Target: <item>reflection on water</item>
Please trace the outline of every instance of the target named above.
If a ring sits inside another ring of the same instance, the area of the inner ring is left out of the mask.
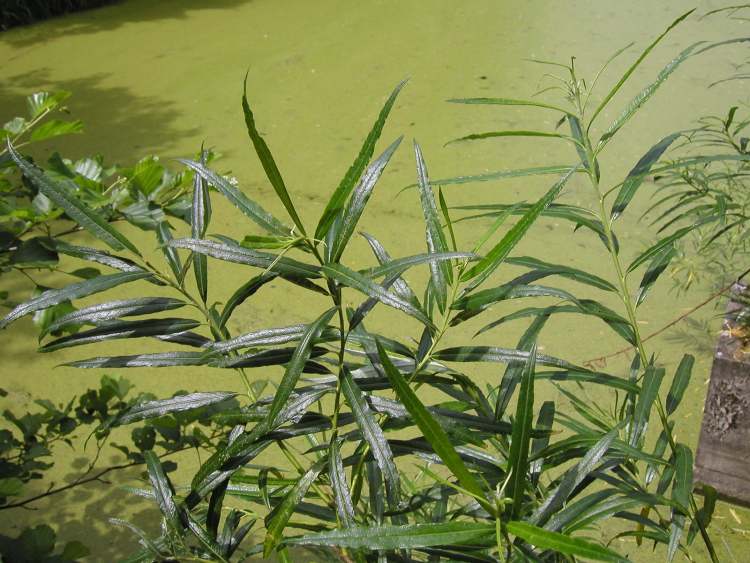
[[[488,95],[525,98],[555,81],[541,75],[549,70],[524,59],[564,59],[575,54],[580,74],[591,77],[612,52],[634,40],[636,44],[605,75],[612,81],[642,47],[682,11],[693,6],[688,2],[501,2],[490,0],[462,3],[443,0],[426,3],[386,0],[357,4],[336,0],[213,0],[132,1],[0,34],[0,57],[4,61],[0,105],[3,119],[22,111],[22,95],[43,87],[72,89],[71,112],[87,124],[87,134],[65,140],[64,153],[72,157],[100,152],[111,162],[130,163],[151,152],[170,157],[194,154],[203,141],[225,155],[216,165],[240,179],[240,186],[273,212],[280,211],[246,141],[239,103],[242,76],[249,69],[249,91],[261,130],[271,146],[305,220],[312,224],[352,159],[384,97],[405,76],[411,77],[383,134],[383,146],[401,133],[420,140],[433,178],[568,162],[573,155],[555,142],[488,141],[483,144],[443,146],[446,141],[471,132],[501,128],[553,129],[550,115],[520,108],[463,107],[443,103],[448,97]],[[687,127],[702,113],[720,113],[737,99],[736,83],[720,84],[709,91],[705,86],[730,74],[740,51],[728,49],[712,59],[689,61],[627,127],[602,162],[605,183],[614,185],[652,143],[669,132]],[[102,517],[115,515],[139,519],[146,527],[157,518],[152,508],[101,482],[38,504],[38,513],[20,512],[3,521],[3,529],[36,521],[51,513],[64,538],[83,538],[104,561],[134,545],[126,533],[105,527]],[[29,321],[22,321],[3,335],[3,386],[15,393],[42,394],[62,401],[83,390],[97,373],[53,366],[82,356],[78,350],[43,356],[35,354]],[[422,251],[421,215],[414,192],[396,193],[415,178],[410,151],[402,149],[395,157],[375,192],[361,228],[376,235],[395,257]],[[549,220],[539,226],[517,251],[608,275],[597,241],[583,233],[570,234],[568,227]],[[696,39],[718,39],[742,33],[742,23],[716,18],[685,23],[653,54],[619,98],[622,105],[679,50]],[[587,338],[580,338],[581,319],[559,318],[550,322],[541,342],[547,352],[577,362],[618,348],[620,343],[598,324],[587,327]],[[133,370],[127,376],[143,389],[164,397],[177,389],[233,389],[239,385],[231,375],[192,368],[178,371]],[[236,332],[314,318],[322,302],[301,313],[292,293],[268,291],[261,304],[247,303],[231,328]],[[450,205],[532,200],[548,185],[548,177],[451,188],[445,192]],[[664,286],[643,306],[644,332],[655,331],[700,299],[700,288],[676,301]],[[695,441],[711,353],[691,343],[688,348],[699,353],[694,384],[683,408],[691,414],[681,440]],[[228,205],[217,200],[211,232],[243,237],[246,227]],[[635,254],[649,238],[635,208],[622,222],[622,240]],[[211,280],[212,297],[221,302],[246,276],[239,266]],[[476,343],[512,346],[524,327],[517,322],[482,336]],[[686,343],[659,338],[652,346],[664,364],[674,366]],[[364,243],[359,240],[344,260],[354,268],[372,263]],[[563,197],[564,202],[585,204],[591,198],[583,183],[572,183]],[[60,451],[55,479],[65,480],[75,453]],[[389,333],[394,323],[387,312],[380,311],[370,321],[373,329]],[[478,223],[459,223],[458,237],[471,241]],[[107,351],[112,354],[133,353],[132,343],[115,343]],[[468,340],[476,328],[469,322],[450,344]],[[478,369],[475,376],[494,382],[497,370]],[[145,251],[156,250],[152,239],[134,234]],[[602,123],[612,121],[620,104],[602,116]],[[185,461],[180,474],[187,475],[196,460]],[[19,283],[4,275],[2,284]],[[696,323],[711,317],[704,311]]]

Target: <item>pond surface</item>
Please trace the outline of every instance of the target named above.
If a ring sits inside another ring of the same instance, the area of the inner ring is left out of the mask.
[[[445,142],[468,133],[502,128],[551,129],[550,115],[536,111],[445,104],[447,98],[482,96],[526,97],[555,82],[541,75],[551,70],[526,59],[566,60],[574,54],[580,75],[590,77],[619,47],[636,42],[604,75],[610,85],[647,43],[693,3],[616,2],[376,1],[355,4],[347,1],[270,0],[129,0],[116,5],[0,34],[0,121],[23,112],[23,96],[39,89],[66,89],[74,92],[69,104],[73,116],[86,122],[86,133],[54,145],[69,158],[101,152],[109,162],[130,163],[150,153],[166,159],[194,154],[204,141],[223,155],[215,167],[238,178],[241,187],[272,211],[283,215],[247,141],[240,105],[242,78],[249,69],[248,93],[258,121],[307,223],[315,221],[358,149],[386,95],[404,77],[411,78],[396,104],[381,145],[402,134],[407,138],[379,183],[360,228],[376,235],[395,257],[423,251],[422,217],[414,192],[396,193],[415,178],[410,138],[419,139],[433,178],[567,162],[573,156],[553,141],[525,142],[502,140],[444,147]],[[709,83],[728,76],[743,58],[740,49],[727,49],[685,64],[627,128],[602,161],[605,184],[616,184],[649,146],[669,132],[691,126],[699,115],[723,112],[744,97],[736,81],[708,89]],[[36,511],[3,512],[0,526],[5,534],[23,525],[49,521],[64,539],[82,539],[98,555],[91,560],[111,560],[134,547],[128,533],[107,527],[106,517],[118,516],[156,523],[154,508],[105,483],[95,483],[38,503]],[[101,349],[37,355],[32,324],[25,319],[3,334],[2,385],[21,403],[28,397],[50,397],[62,403],[95,383],[102,373],[55,366]],[[621,107],[681,49],[698,39],[716,40],[741,35],[746,25],[720,16],[687,23],[667,38],[640,69],[601,121],[610,122]],[[610,275],[597,241],[553,221],[543,221],[516,251]],[[678,330],[665,333],[648,344],[671,373],[687,347],[698,357],[693,382],[679,413],[686,419],[679,439],[695,445],[711,358],[711,346],[686,345]],[[577,363],[619,349],[622,343],[593,321],[581,332],[583,320],[561,319],[551,321],[540,341],[546,351]],[[283,291],[265,293],[263,302],[246,304],[230,326],[233,333],[315,318],[324,305]],[[165,397],[177,390],[239,389],[239,381],[229,373],[190,368],[179,370],[130,370],[125,375],[140,388]],[[550,183],[549,177],[455,187],[445,190],[450,205],[535,200]],[[655,331],[707,296],[705,287],[677,296],[666,279],[642,308],[643,333]],[[746,552],[750,512],[722,505],[716,514],[717,547],[728,562]],[[211,232],[240,237],[251,231],[236,211],[216,198]],[[636,207],[619,228],[632,256],[644,247],[649,235]],[[210,292],[217,302],[226,298],[248,273],[239,267],[211,280]],[[55,478],[60,483],[75,476],[82,463],[80,451],[57,450]],[[524,327],[519,324],[483,336],[475,342],[513,347]],[[355,269],[373,263],[365,244],[359,240],[344,260]],[[561,201],[587,203],[590,196],[582,182],[572,182]],[[381,311],[370,322],[372,329],[392,332],[393,318]],[[458,236],[467,242],[477,239],[479,223],[461,224]],[[135,353],[137,342],[109,344],[107,354]],[[20,300],[24,280],[3,276],[3,283]],[[473,325],[453,335],[451,343],[467,342],[478,326]],[[497,381],[498,368],[473,371],[487,381]],[[152,238],[133,233],[142,248],[156,249]],[[717,311],[707,307],[694,317],[699,321],[711,320]],[[118,476],[116,482],[136,483],[137,471]],[[191,456],[181,464],[180,475],[187,475],[195,462]],[[115,451],[106,450],[103,463],[120,461]],[[607,370],[618,371],[627,359],[612,360]],[[698,10],[704,12],[721,4],[705,1]],[[701,561],[705,554],[697,547],[693,556]],[[257,377],[277,377],[273,370]],[[63,283],[39,276],[50,285]],[[542,392],[556,397],[553,387]]]

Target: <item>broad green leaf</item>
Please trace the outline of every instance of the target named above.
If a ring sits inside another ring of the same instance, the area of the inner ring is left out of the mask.
[[[685,354],[682,358],[675,373],[673,380],[666,399],[666,411],[667,415],[671,415],[678,407],[689,384],[695,359],[691,354]]]
[[[97,212],[89,207],[72,193],[69,187],[54,179],[43,171],[27,161],[8,143],[8,152],[23,173],[40,191],[59,207],[63,209],[71,218],[97,238],[116,250],[127,249],[140,256],[138,249],[123,235],[113,227]]]
[[[37,142],[63,135],[79,133],[83,132],[83,124],[80,120],[72,121],[66,121],[54,119],[46,122],[33,129],[29,137],[29,141]]]
[[[529,354],[521,375],[520,387],[511,440],[511,446],[508,460],[510,475],[506,487],[506,495],[512,499],[511,512],[511,518],[518,517],[524,497],[528,475],[528,458],[533,420],[534,394],[534,377],[536,350],[535,342],[529,349]]]
[[[621,187],[613,204],[611,212],[611,219],[616,219],[622,214],[635,195],[638,189],[653,166],[672,143],[676,139],[682,134],[676,133],[664,138],[652,147],[649,150],[636,164],[628,174]]]
[[[37,297],[17,306],[4,318],[0,322],[0,329],[4,328],[13,321],[39,310],[47,308],[67,300],[71,300],[101,292],[126,283],[151,277],[151,273],[141,270],[107,275],[69,285],[63,288],[47,290]]]
[[[57,319],[52,323],[41,333],[40,338],[48,333],[56,331],[69,324],[98,324],[123,317],[142,315],[176,309],[184,306],[185,302],[174,298],[154,297],[147,297],[127,300],[112,301],[95,305],[74,311]]]
[[[336,223],[335,241],[330,253],[331,261],[337,262],[343,253],[353,233],[374,188],[381,175],[393,154],[403,138],[399,137],[372,163],[362,175],[349,200],[341,211],[341,221]]]
[[[340,264],[328,264],[322,267],[323,274],[335,280],[339,283],[357,290],[363,293],[369,297],[375,298],[384,304],[401,311],[415,318],[427,326],[433,327],[432,323],[423,311],[419,310],[412,304],[391,293],[368,277],[367,277]]]
[[[524,236],[539,216],[557,197],[566,183],[573,173],[575,169],[570,169],[545,195],[532,206],[506,234],[503,238],[486,256],[462,275],[461,281],[471,281],[469,287],[473,289],[487,279],[501,263],[505,260],[516,245]]]
[[[308,278],[319,278],[320,274],[318,267],[306,264],[290,258],[278,256],[268,253],[247,249],[237,245],[231,245],[202,239],[198,240],[182,238],[170,241],[169,245],[176,248],[185,248],[220,260],[253,266],[277,273]]]
[[[457,479],[462,487],[476,498],[485,508],[490,508],[484,496],[484,492],[476,478],[467,468],[451,442],[449,437],[421,402],[398,370],[391,361],[381,343],[377,340],[377,345],[380,361],[396,394],[407,409],[424,436],[440,458]]]
[[[315,239],[322,240],[332,223],[334,218],[342,208],[373,155],[375,146],[381,134],[387,118],[401,89],[407,83],[406,79],[396,86],[384,105],[363,144],[357,156],[331,197],[320,219],[315,232]]]
[[[70,347],[116,339],[148,337],[161,335],[178,333],[193,329],[201,324],[197,321],[191,319],[171,318],[159,318],[134,321],[119,321],[105,324],[96,328],[75,333],[52,341],[40,348],[39,352],[49,352]]]
[[[80,368],[108,368],[161,367],[192,366],[205,365],[209,362],[205,353],[201,352],[170,352],[124,356],[96,357],[62,364],[66,366]]]
[[[199,163],[184,159],[177,160],[187,166],[222,193],[230,202],[264,230],[277,236],[289,236],[290,228],[266,211],[258,204],[249,198],[228,180]]]
[[[560,107],[542,102],[531,100],[514,99],[504,98],[495,98],[480,97],[476,98],[469,98],[449,99],[448,102],[453,103],[475,105],[475,104],[484,105],[520,106],[533,107],[558,111],[564,114],[569,114],[571,111]]]
[[[357,527],[344,530],[328,531],[308,536],[287,538],[283,542],[288,545],[309,545],[336,546],[353,549],[362,548],[370,550],[385,550],[408,549],[438,545],[471,545],[477,543],[484,545],[495,536],[495,523],[461,522],[450,522],[408,525],[404,526],[379,526]]]
[[[676,26],[691,14],[694,9],[683,14],[673,21],[668,28],[653,41],[641,54],[638,58],[628,69],[603,99],[594,111],[591,117],[587,128],[590,129],[597,116],[599,115],[621,88],[640,64],[664,37]]]
[[[116,418],[112,425],[123,425],[147,419],[160,417],[171,413],[187,411],[224,402],[236,396],[236,393],[226,392],[200,392],[183,395],[177,395],[168,399],[150,401],[134,405]]]
[[[397,503],[400,489],[398,470],[394,462],[394,457],[383,431],[375,419],[371,410],[362,392],[353,379],[349,370],[345,367],[341,377],[341,388],[363,436],[369,446],[375,461],[383,474],[385,480],[389,502],[392,507]]]
[[[287,190],[280,172],[266,143],[256,128],[255,120],[247,99],[247,74],[243,86],[242,106],[248,133],[253,144],[257,155],[271,184],[280,200],[302,235],[306,234],[304,227],[295,209]]]
[[[312,465],[302,477],[301,477],[281,502],[266,518],[266,535],[264,540],[263,549],[264,557],[268,557],[279,544],[282,540],[282,536],[285,528],[297,506],[304,498],[308,490],[328,463],[328,458],[322,458]]]
[[[629,560],[600,545],[564,534],[543,529],[526,522],[512,521],[505,524],[508,532],[539,548],[573,556],[581,557],[587,560],[606,561],[621,563]]]
[[[29,116],[32,120],[40,116],[43,112],[53,110],[59,107],[61,103],[70,97],[72,93],[68,91],[61,90],[53,93],[42,91],[31,94],[26,99]]]

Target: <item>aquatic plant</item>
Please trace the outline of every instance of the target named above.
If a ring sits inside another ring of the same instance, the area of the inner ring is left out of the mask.
[[[568,106],[502,98],[461,99],[460,103],[529,106],[560,113],[571,132],[496,131],[465,136],[462,141],[499,137],[540,137],[564,140],[575,148],[576,161],[565,165],[504,172],[506,177],[555,172],[560,177],[537,202],[481,208],[496,218],[489,230],[471,244],[458,240],[444,192],[433,189],[420,145],[414,143],[417,186],[425,225],[426,253],[393,258],[373,235],[364,235],[375,257],[372,267],[353,269],[343,261],[374,187],[402,139],[395,139],[373,160],[376,146],[403,83],[391,93],[345,176],[334,191],[314,228],[303,221],[244,94],[242,104],[249,137],[269,181],[288,216],[286,222],[270,214],[243,191],[207,166],[205,157],[182,161],[194,174],[189,238],[174,238],[166,221],[157,229],[165,267],[155,266],[124,234],[52,176],[23,158],[9,142],[8,152],[29,181],[110,250],[67,245],[57,251],[112,268],[114,272],[43,293],[11,310],[0,327],[55,305],[137,282],[153,296],[94,304],[56,319],[54,326],[94,325],[89,329],[45,341],[42,352],[121,339],[154,338],[184,347],[173,351],[87,358],[67,364],[78,368],[198,367],[235,370],[245,388],[234,406],[223,392],[211,397],[193,394],[133,406],[134,418],[147,420],[196,406],[212,406],[222,420],[236,424],[222,445],[203,463],[186,489],[175,488],[156,455],[144,451],[151,487],[139,493],[155,500],[164,516],[161,534],[153,538],[135,523],[113,522],[133,529],[143,548],[131,561],[197,557],[222,561],[261,553],[289,561],[291,548],[328,548],[348,560],[564,561],[574,559],[624,561],[627,557],[584,533],[603,522],[618,522],[609,539],[635,537],[631,549],[653,542],[664,545],[668,560],[700,535],[713,561],[717,560],[708,531],[716,493],[706,486],[702,507],[693,495],[691,447],[676,440],[676,410],[689,383],[694,358],[686,354],[672,376],[666,401],[658,393],[667,375],[646,348],[639,331],[637,308],[664,270],[670,246],[694,226],[665,235],[625,267],[615,225],[675,135],[664,138],[647,151],[623,181],[610,189],[602,188],[598,156],[675,69],[686,60],[715,46],[697,43],[681,53],[625,109],[601,136],[594,137],[594,124],[647,55],[686,14],[648,46],[591,112],[591,87],[577,77],[574,64],[563,65]],[[551,315],[575,313],[599,319],[636,351],[628,374],[614,374],[541,353],[537,341]],[[612,264],[613,280],[563,264],[513,254],[539,219],[552,215],[597,236]],[[454,326],[486,313],[494,303],[519,298],[551,298],[493,321],[482,330],[493,330],[514,319],[530,322],[519,343],[506,346],[444,345]],[[232,335],[227,324],[245,301],[264,305],[255,295],[272,289],[271,282],[298,286],[312,297],[295,307],[299,322]],[[210,185],[261,231],[238,241],[219,235],[205,239],[211,220]],[[211,296],[209,259],[245,266],[252,275],[222,304]],[[622,311],[537,281],[557,276],[620,298]],[[588,179],[597,204],[593,209],[555,203],[568,181]],[[368,314],[385,306],[408,321],[391,324],[395,334],[379,334],[367,329]],[[502,378],[484,389],[468,368],[477,363],[504,364]],[[538,385],[557,384],[574,411],[535,399]],[[284,366],[273,394],[264,394],[258,384],[268,366]],[[610,396],[611,404],[584,403],[577,393],[595,385]],[[430,269],[424,290],[416,291],[406,272],[415,267]],[[262,463],[262,451],[272,449],[288,459],[290,470]],[[512,266],[526,269],[524,274],[498,286],[497,277]],[[264,524],[262,543],[248,541],[250,529]],[[639,288],[634,296],[628,278],[645,268]],[[486,176],[437,181],[439,185],[490,179]],[[179,317],[150,316],[175,308],[188,312]],[[512,215],[519,219],[491,244]],[[425,389],[440,402],[425,405]],[[661,428],[654,436],[646,430],[655,423]],[[160,305],[169,291],[171,307]],[[358,307],[345,306],[357,297]]]

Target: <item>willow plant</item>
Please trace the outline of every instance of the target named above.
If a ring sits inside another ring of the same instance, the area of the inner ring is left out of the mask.
[[[426,253],[393,259],[375,236],[365,235],[376,259],[371,267],[354,270],[343,261],[374,187],[402,139],[396,139],[373,159],[385,122],[404,84],[399,84],[388,98],[347,173],[335,189],[314,228],[302,219],[244,95],[242,104],[249,137],[269,181],[288,216],[287,222],[274,216],[201,160],[183,162],[195,174],[190,238],[174,238],[166,222],[158,230],[166,266],[153,265],[126,236],[71,194],[64,182],[40,171],[9,146],[10,154],[30,181],[113,252],[65,244],[60,252],[110,267],[116,272],[45,293],[13,309],[0,326],[65,300],[76,300],[131,283],[150,283],[158,296],[93,304],[55,322],[95,325],[90,329],[45,342],[41,352],[126,338],[156,338],[182,347],[174,351],[81,359],[68,364],[80,368],[198,367],[236,370],[246,389],[233,404],[229,392],[199,393],[136,405],[119,423],[210,405],[236,426],[185,488],[174,488],[155,455],[145,454],[152,488],[140,493],[156,500],[163,515],[162,535],[153,538],[134,524],[116,521],[137,533],[143,548],[131,560],[149,561],[197,557],[223,561],[259,554],[289,560],[300,547],[325,548],[350,561],[627,561],[627,557],[585,533],[606,520],[622,522],[612,537],[633,537],[632,550],[646,541],[664,544],[670,559],[699,533],[716,560],[707,529],[714,497],[708,488],[705,504],[699,508],[692,494],[692,452],[674,439],[675,412],[689,381],[693,358],[686,355],[674,375],[665,404],[658,395],[666,371],[653,363],[639,333],[635,307],[642,298],[631,295],[627,275],[645,263],[649,273],[667,242],[659,241],[626,269],[622,263],[612,223],[626,208],[659,148],[650,150],[619,189],[612,215],[605,207],[606,194],[599,185],[598,154],[686,54],[638,97],[595,145],[591,139],[592,124],[663,34],[644,52],[588,118],[586,97],[570,65],[572,109],[561,110],[573,133],[563,137],[577,148],[580,161],[557,169],[560,177],[538,202],[504,208],[490,230],[466,251],[456,238],[446,199],[432,188],[421,147],[414,142],[418,192],[425,221]],[[535,342],[549,317],[560,312],[576,312],[598,317],[639,351],[626,377],[586,368],[539,352]],[[512,253],[540,217],[547,214],[570,219],[602,237],[616,274],[613,282],[586,271]],[[445,347],[444,337],[456,325],[511,297],[553,297],[567,304],[522,309],[494,323],[525,317],[531,321],[517,345]],[[316,315],[300,304],[299,323],[232,335],[227,324],[243,302],[264,306],[255,296],[273,281],[293,284],[330,300]],[[223,235],[205,239],[211,217],[210,186],[220,193],[262,232],[237,241]],[[574,412],[560,412],[553,401],[535,402],[535,388],[552,381],[574,400],[568,386],[597,386],[623,402],[611,411],[573,400]],[[220,306],[212,301],[208,259],[247,266],[248,279]],[[554,275],[621,296],[625,314],[560,289],[532,283]],[[583,173],[600,199],[599,213],[554,203],[570,179]],[[378,334],[365,326],[374,308],[388,307],[420,324],[417,334]],[[505,364],[501,379],[485,389],[468,368],[477,363]],[[285,366],[272,396],[257,390],[267,367]],[[412,267],[429,268],[425,290],[416,292],[406,273]],[[266,449],[288,459],[290,469],[259,463]],[[509,283],[496,284],[508,265],[529,270]],[[655,444],[647,443],[647,426],[656,417],[664,429]],[[485,247],[513,213],[521,216],[485,253]],[[535,102],[484,99],[466,102],[552,106]],[[198,313],[166,318],[151,314],[177,309]],[[253,544],[248,531],[263,522],[262,541]],[[361,305],[348,309],[345,295],[361,295]],[[441,400],[425,406],[426,394]],[[150,315],[142,320],[123,320],[134,315]],[[507,136],[504,131],[474,137]],[[165,305],[161,292],[173,293]]]

